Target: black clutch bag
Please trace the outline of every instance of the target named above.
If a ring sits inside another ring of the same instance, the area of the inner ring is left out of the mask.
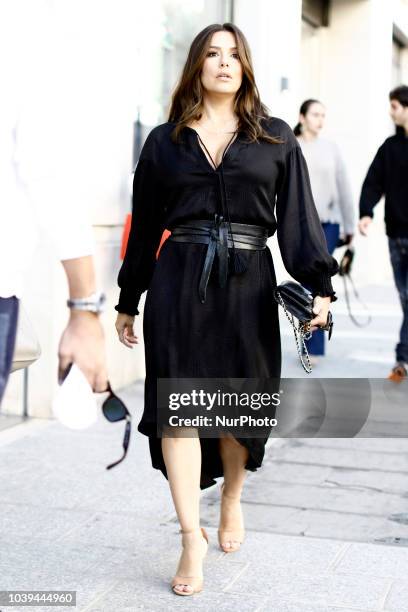
[[[287,317],[293,328],[298,352],[301,363],[306,372],[310,373],[312,369],[305,341],[311,338],[312,335],[310,321],[314,318],[313,307],[313,303],[314,299],[310,291],[295,281],[285,281],[276,287],[273,292],[275,301],[282,306]],[[320,328],[329,331],[328,339],[331,338],[333,323],[331,312],[329,311],[326,326]],[[300,344],[303,344],[303,351],[306,357],[308,364],[304,362],[302,351]],[[297,326],[294,321],[295,317],[299,322]]]
[[[294,281],[285,281],[276,287],[274,291],[275,300],[279,303],[292,315],[302,323],[306,323],[315,317],[314,316],[312,311],[313,305],[313,296],[308,290],[298,283]]]

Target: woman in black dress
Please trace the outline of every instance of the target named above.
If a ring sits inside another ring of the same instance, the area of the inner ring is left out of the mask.
[[[337,262],[329,254],[312,196],[306,164],[294,134],[284,121],[269,116],[256,87],[248,45],[241,31],[232,24],[207,26],[194,39],[179,83],[174,93],[168,122],[153,129],[147,138],[134,175],[132,223],[126,255],[118,279],[120,290],[116,328],[121,342],[131,348],[139,341],[132,328],[141,294],[147,290],[143,321],[146,369],[144,413],[137,429],[148,437],[153,468],[160,469],[168,480],[181,528],[183,550],[172,586],[175,594],[190,595],[202,589],[202,561],[208,545],[206,531],[200,527],[199,508],[200,490],[216,484],[214,478],[224,476],[218,537],[222,551],[236,551],[244,537],[240,498],[247,470],[255,471],[262,463],[267,437],[239,438],[230,433],[214,438],[200,437],[197,429],[175,427],[169,436],[157,436],[157,378],[280,378],[281,356],[278,307],[271,296],[276,280],[272,257],[265,240],[276,232],[286,270],[298,281],[313,287],[315,317],[312,329],[325,325],[330,302],[336,300],[330,280],[337,271]],[[163,245],[157,260],[156,253],[165,227],[173,232]]]

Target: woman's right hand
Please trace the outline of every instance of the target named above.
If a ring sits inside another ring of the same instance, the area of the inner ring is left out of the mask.
[[[370,216],[363,216],[359,221],[358,227],[359,229],[360,234],[367,236],[369,226],[370,226],[373,220]]]
[[[133,349],[133,345],[138,343],[138,337],[134,333],[133,328],[135,317],[124,313],[119,313],[117,317],[115,325],[118,335],[120,342],[129,348]]]

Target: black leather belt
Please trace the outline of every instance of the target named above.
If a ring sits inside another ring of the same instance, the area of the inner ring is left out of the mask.
[[[208,244],[206,255],[199,284],[199,296],[202,303],[206,301],[206,291],[216,252],[218,256],[218,274],[220,287],[225,287],[228,274],[228,248],[232,247],[231,233],[227,230],[231,228],[236,249],[261,250],[266,248],[268,233],[267,228],[251,224],[231,223],[224,221],[223,216],[216,213],[214,220],[189,220],[171,229],[171,234],[167,240],[183,242]]]

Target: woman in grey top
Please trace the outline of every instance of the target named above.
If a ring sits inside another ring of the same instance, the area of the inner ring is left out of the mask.
[[[356,220],[352,194],[344,162],[337,145],[333,142],[320,137],[320,132],[324,124],[325,116],[325,108],[318,100],[310,99],[303,102],[300,108],[299,124],[293,129],[300,145],[308,167],[314,201],[320,218],[330,254],[334,251],[339,241],[340,231],[342,235],[342,244],[348,244],[352,241]],[[325,345],[324,332],[317,329],[306,343],[312,363],[316,364],[318,360],[317,356],[324,355]]]

